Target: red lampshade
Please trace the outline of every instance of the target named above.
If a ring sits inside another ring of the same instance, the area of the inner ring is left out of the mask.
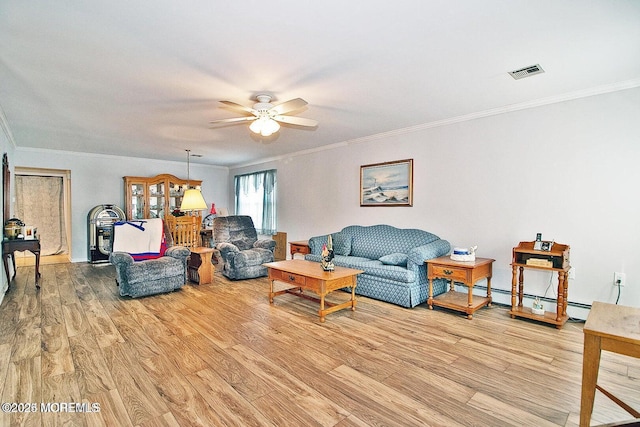
[[[213,202],[211,206],[210,214],[217,214],[215,207],[215,205]]]

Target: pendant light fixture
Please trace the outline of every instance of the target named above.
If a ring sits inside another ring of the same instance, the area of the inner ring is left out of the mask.
[[[191,188],[189,184],[190,174],[190,150],[186,150],[187,156],[187,164],[188,168],[187,175],[187,188],[185,189],[180,208],[181,211],[189,211],[202,210],[207,209],[207,204],[204,199],[199,189],[195,188]]]

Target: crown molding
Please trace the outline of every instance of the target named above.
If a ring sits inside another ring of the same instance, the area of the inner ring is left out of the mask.
[[[544,98],[526,102],[514,104],[455,117],[376,134],[322,146],[312,149],[295,152],[284,155],[262,159],[247,163],[233,166],[232,169],[253,166],[274,161],[279,161],[284,159],[306,155],[317,152],[326,151],[353,144],[369,142],[396,136],[409,134],[427,129],[435,128],[497,115],[559,103],[575,100],[588,97],[640,87],[640,78],[634,79],[572,92],[552,97]]]
[[[144,159],[145,162],[163,164],[171,163],[182,164],[186,164],[186,160],[170,160],[154,159],[143,157],[137,157],[116,155],[99,153],[83,152],[64,150],[28,147],[16,147],[16,152],[45,153],[58,154],[65,154],[77,156],[98,158],[101,159],[121,159],[125,158],[128,159],[137,158]],[[225,170],[229,171],[229,168],[225,166],[204,164],[205,163],[195,163],[191,160],[189,164],[193,167],[201,167]]]

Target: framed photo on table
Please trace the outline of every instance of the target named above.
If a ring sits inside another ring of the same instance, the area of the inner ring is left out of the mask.
[[[360,181],[360,206],[412,206],[413,202],[413,159],[407,159],[405,160],[395,161],[366,165],[361,166]]]

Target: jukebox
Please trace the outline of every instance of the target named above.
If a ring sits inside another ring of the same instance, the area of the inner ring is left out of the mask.
[[[111,251],[111,238],[114,222],[125,221],[125,215],[122,209],[115,205],[107,204],[99,205],[91,209],[88,215],[88,254],[90,263],[107,262]]]

